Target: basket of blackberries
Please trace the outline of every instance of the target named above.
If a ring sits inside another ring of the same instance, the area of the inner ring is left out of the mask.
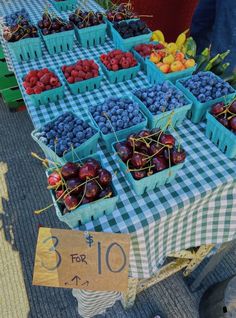
[[[235,95],[235,90],[231,87],[229,83],[225,81],[218,76],[211,72],[200,72],[193,75],[176,81],[176,86],[181,89],[184,93],[193,103],[191,110],[188,114],[190,119],[194,123],[198,123],[204,119],[207,111],[213,104],[224,101],[227,98],[233,98]]]
[[[50,0],[50,1],[53,5],[58,11],[70,11],[74,9],[75,9],[75,8],[77,4],[77,0]]]
[[[148,127],[151,128],[159,127],[159,128],[163,129],[168,126],[174,127],[182,124],[192,106],[192,101],[187,98],[176,86],[169,81],[165,81],[165,82],[133,91],[134,97],[137,103],[139,103],[141,109],[147,117],[148,121]]]
[[[209,111],[206,116],[207,120],[206,131],[206,135],[227,157],[231,159],[236,158],[236,98],[228,102],[219,102],[213,105]]]
[[[75,25],[75,33],[78,40],[82,47],[88,48],[104,44],[106,35],[106,30],[107,26],[103,18],[103,14],[100,12],[87,11],[83,11],[80,9],[76,9],[74,13],[69,16],[69,20]]]
[[[43,39],[48,50],[50,54],[60,53],[61,52],[66,52],[73,49],[74,39],[74,27],[73,23],[66,21],[52,13],[51,14],[47,11],[45,11],[42,16],[42,19],[38,22],[38,26],[40,30]]]
[[[76,161],[80,158],[82,158],[94,153],[97,151],[97,147],[99,135],[98,129],[88,120],[83,120],[77,116],[73,113],[68,112],[61,115],[50,122],[38,129],[34,130],[31,134],[32,138],[37,142],[44,152],[46,157],[50,159],[54,162],[62,164],[68,161]]]
[[[102,54],[100,57],[100,64],[102,69],[110,83],[112,83],[112,84],[133,79],[137,76],[139,69],[140,71],[140,66],[134,56],[131,52],[124,52],[120,50],[114,50],[106,54]]]
[[[139,105],[133,100],[131,96],[125,96],[121,97],[110,97],[108,98],[98,105],[94,106],[89,106],[89,110],[95,125],[99,128],[102,138],[110,152],[112,149],[112,144],[117,138],[121,139],[125,138],[130,134],[134,132],[142,129],[147,126],[147,120],[146,118],[140,109]]]
[[[87,60],[80,60],[75,63],[76,64],[69,65],[65,65],[61,68],[71,92],[75,95],[80,93],[80,94],[85,92],[92,91],[96,89],[100,88],[102,79],[103,77],[99,71],[99,67],[95,62],[94,60],[90,60],[86,59]]]
[[[25,9],[23,9],[5,17],[5,25],[3,29],[3,37],[5,41],[7,41],[8,46],[13,53],[15,57],[18,62],[25,61],[32,59],[40,58],[42,55],[41,40],[38,33],[37,29],[31,22],[28,14]]]
[[[128,51],[139,44],[145,43],[149,42],[152,35],[152,33],[148,27],[147,26],[145,22],[139,19],[133,19],[135,20],[127,21],[123,21],[115,23],[114,24],[112,28],[113,40],[116,48],[126,51]]]
[[[26,93],[31,101],[35,106],[44,105],[51,103],[57,103],[64,95],[64,88],[62,78],[53,71],[47,68],[37,70],[32,70],[28,72],[28,74],[23,77],[23,84],[22,84],[24,88]]]
[[[48,188],[50,189],[57,215],[60,220],[66,223],[69,227],[74,228],[97,219],[102,216],[111,214],[115,209],[119,197],[112,182],[112,174],[101,165],[101,158],[97,155],[93,155],[76,163],[68,162],[61,167],[54,168],[47,170],[48,180]]]
[[[165,131],[156,128],[152,130],[143,130],[138,133],[133,133],[125,139],[121,141],[113,143],[113,150],[117,157],[119,166],[121,170],[133,189],[138,195],[142,195],[146,192],[153,190],[156,188],[172,182],[175,178],[178,171],[183,167],[186,157],[186,152],[177,142],[174,136]]]

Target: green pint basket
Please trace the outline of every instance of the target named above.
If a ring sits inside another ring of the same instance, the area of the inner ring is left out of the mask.
[[[49,53],[51,54],[55,54],[63,52],[66,52],[73,49],[74,41],[74,30],[68,30],[70,31],[65,31],[63,32],[46,35],[41,34],[46,46]]]
[[[224,153],[228,158],[232,159],[236,158],[236,135],[228,129],[222,125],[219,121],[208,112],[207,112],[206,116],[207,120],[206,131],[206,136]]]
[[[76,27],[75,26],[75,31],[76,37],[81,46],[86,48],[93,47],[99,45],[103,45],[105,42],[106,34],[106,30],[107,26],[106,23],[103,23],[98,25],[79,29]]]

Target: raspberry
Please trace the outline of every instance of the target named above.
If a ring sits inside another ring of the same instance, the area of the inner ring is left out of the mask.
[[[86,79],[89,79],[93,77],[93,74],[90,72],[89,71],[86,75]]]
[[[48,68],[44,68],[41,70],[44,74],[49,73],[49,72]]]
[[[63,72],[63,74],[66,70],[66,65],[63,65],[61,68]]]
[[[35,94],[39,94],[42,93],[42,89],[40,87],[36,87],[33,89]]]
[[[118,64],[113,64],[112,66],[112,70],[115,71],[119,70],[119,68]]]
[[[78,77],[79,73],[78,71],[74,70],[71,72],[71,76],[75,78],[76,77]]]
[[[82,66],[78,64],[75,66],[75,68],[77,71],[81,71],[82,70]]]
[[[31,88],[31,84],[28,82],[23,82],[23,86],[25,89],[30,88]]]
[[[50,75],[47,73],[45,73],[40,79],[40,80],[43,84],[47,84],[46,85],[50,83]]]
[[[45,90],[49,90],[53,88],[52,87],[51,85],[46,85],[45,88]]]
[[[130,67],[130,65],[127,61],[123,61],[121,64],[122,68],[126,69]]]
[[[112,58],[110,62],[113,66],[113,64],[118,64],[118,60],[116,58]]]
[[[29,87],[27,87],[26,90],[26,94],[30,95],[33,94],[34,94],[34,89],[33,89]]]
[[[67,72],[70,73],[73,71],[74,67],[72,66],[67,66],[66,69]]]
[[[50,83],[53,87],[58,81],[59,80],[55,77],[51,77],[50,82]]]
[[[76,77],[75,80],[75,82],[78,82],[83,81],[83,78],[79,77]]]
[[[37,77],[30,77],[30,80],[29,81],[32,86],[33,86],[37,83],[38,79]]]
[[[68,83],[72,84],[73,82],[74,84],[74,78],[71,76],[67,78]]]
[[[91,64],[91,66],[94,70],[98,70],[99,68],[97,64],[96,63],[92,63],[94,64]]]
[[[84,79],[86,74],[85,72],[81,71],[80,70],[78,76]]]
[[[43,91],[45,89],[45,85],[41,82],[39,82],[41,81],[37,82],[36,87],[38,87],[42,89]]]
[[[31,70],[28,74],[29,77],[33,77],[37,76],[38,71],[36,70]]]
[[[56,88],[61,86],[61,84],[62,83],[58,82],[53,86]]]
[[[70,77],[70,74],[67,72],[65,72],[64,75],[66,78]]]
[[[83,66],[90,66],[90,60],[83,60]]]
[[[86,72],[90,71],[89,70],[89,66],[88,65],[84,65],[83,67],[83,71]]]
[[[38,78],[41,78],[45,73],[41,70],[37,72],[39,73],[37,74]]]
[[[97,77],[99,74],[100,73],[96,70],[92,70],[93,76],[93,77]]]

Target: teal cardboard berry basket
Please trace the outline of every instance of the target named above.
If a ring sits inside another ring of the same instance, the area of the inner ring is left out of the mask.
[[[135,46],[139,44],[150,42],[151,36],[152,36],[152,32],[150,30],[150,33],[137,36],[126,39],[122,38],[122,37],[116,29],[115,29],[113,25],[111,28],[112,36],[115,47],[115,48],[120,49],[124,51],[129,51]]]
[[[166,169],[152,175],[139,180],[134,179],[131,173],[127,171],[127,165],[122,161],[117,152],[115,148],[115,143],[112,144],[112,149],[117,159],[119,166],[125,177],[128,182],[130,183],[132,190],[134,190],[137,195],[142,195],[146,192],[153,190],[158,187],[165,185],[172,182],[175,178],[177,173],[184,165],[184,163],[179,164]]]
[[[16,42],[7,42],[7,44],[10,50],[14,55],[17,61],[17,62],[21,62],[26,61],[37,59],[42,57],[42,53],[41,40],[40,36],[36,38],[29,38],[20,40]]]
[[[140,65],[138,64],[135,66],[127,69],[123,69],[116,71],[109,71],[106,67],[101,61],[100,64],[100,65],[104,74],[105,74],[108,80],[111,84],[116,84],[114,83],[122,82],[133,79],[136,77],[140,69]]]
[[[188,113],[188,117],[192,122],[196,124],[200,122],[205,119],[207,110],[213,105],[215,104],[215,103],[228,101],[234,97],[236,93],[235,91],[227,96],[223,96],[213,100],[208,101],[204,103],[199,102],[197,98],[178,80],[176,83],[176,85],[193,103],[191,110]],[[189,77],[183,78],[183,80],[190,78],[190,75]]]
[[[53,191],[50,190],[57,216],[59,220],[67,224],[71,228],[75,228],[81,225],[97,219],[103,216],[103,215],[107,215],[111,214],[115,210],[117,202],[119,198],[116,190],[113,184],[111,185],[114,195],[114,196],[110,198],[96,200],[96,201],[83,205],[70,212],[63,215],[62,210],[61,204],[57,203]],[[93,158],[101,162],[101,158],[97,155],[93,155],[86,158]],[[52,172],[52,169],[47,169],[47,176]],[[86,159],[82,159],[82,161],[86,161]]]
[[[50,0],[50,1],[57,10],[61,12],[62,11],[71,11],[76,8],[77,4],[77,0],[71,0],[59,1],[59,2],[52,0]]]
[[[46,105],[50,103],[56,103],[61,99],[63,98],[64,94],[64,84],[62,78],[62,77],[58,72],[58,74],[53,70],[51,71],[53,71],[55,75],[57,75],[60,81],[61,85],[62,86],[49,90],[45,91],[39,94],[37,94],[27,95],[27,96],[36,107],[40,106],[41,105]]]
[[[88,120],[83,120],[88,123],[91,128],[95,131],[95,134],[90,138],[78,147],[66,153],[63,157],[59,157],[56,153],[56,152],[51,149],[42,141],[38,138],[38,135],[44,126],[40,127],[40,128],[35,130],[31,133],[31,137],[36,141],[43,151],[46,157],[50,159],[52,161],[61,164],[63,164],[67,162],[73,162],[78,161],[79,158],[83,158],[88,156],[97,152],[97,147],[99,136],[99,132],[96,126],[95,126]],[[72,113],[71,113],[73,116],[79,118],[76,114]],[[57,118],[55,118],[50,122],[54,122]]]
[[[173,110],[164,112],[161,112],[154,116],[151,112],[143,102],[138,98],[134,95],[133,98],[140,106],[140,108],[146,116],[148,121],[148,128],[152,129],[157,127],[162,129],[166,129],[167,127],[168,122],[171,115],[171,123],[173,127],[175,127],[181,125],[184,120],[187,116],[188,111],[192,108],[192,103],[189,99],[185,97],[186,103],[186,104]],[[170,85],[175,86],[170,82],[169,81]]]
[[[103,23],[98,25],[79,29],[75,26],[75,31],[76,37],[81,46],[85,48],[93,47],[98,45],[102,45],[105,43],[106,33],[107,24],[105,23]]]
[[[92,114],[90,114],[90,117],[93,122],[94,125],[99,129],[101,136],[105,143],[107,148],[111,153],[112,149],[112,144],[117,140],[116,138],[117,135],[118,141],[127,137],[131,134],[142,130],[143,129],[147,127],[147,119],[142,111],[140,109],[140,113],[141,113],[143,117],[143,121],[140,123],[132,126],[128,128],[123,129],[118,131],[116,131],[116,136],[115,135],[112,131],[112,133],[104,134],[100,131],[99,127],[95,121],[92,116]],[[132,99],[134,98],[130,95],[131,96],[121,96],[124,97],[128,97]]]
[[[191,75],[195,71],[196,67],[196,65],[193,67],[186,69],[182,71],[175,72],[169,73],[166,74],[159,70],[159,68],[152,62],[148,58],[144,61],[146,61],[147,69],[147,73],[148,81],[152,84],[162,83],[166,80],[168,80],[174,83],[178,80]]]
[[[80,94],[100,88],[103,77],[100,73],[97,77],[86,80],[85,80],[71,84],[69,84],[65,77],[65,80],[71,92],[75,95]]]
[[[51,54],[55,54],[63,52],[66,52],[73,49],[74,41],[74,30],[68,30],[70,31],[65,31],[63,32],[46,35],[43,35],[40,30],[40,32],[43,39],[47,48],[48,52]]]
[[[207,121],[206,128],[206,136],[230,159],[235,159],[236,157],[236,138],[235,134],[225,127],[213,116],[208,112],[207,111],[206,117]]]

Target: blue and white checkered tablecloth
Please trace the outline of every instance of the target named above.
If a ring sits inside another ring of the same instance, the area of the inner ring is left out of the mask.
[[[97,231],[130,233],[131,237],[130,270],[130,277],[148,278],[157,272],[168,254],[172,252],[203,244],[220,243],[231,240],[235,237],[236,229],[236,170],[235,160],[229,160],[204,135],[204,125],[195,125],[186,119],[185,124],[178,128],[178,132],[182,138],[184,147],[188,154],[184,168],[180,171],[172,184],[150,191],[142,196],[137,196],[131,189],[124,176],[119,170],[115,158],[106,150],[105,146],[101,141],[99,153],[105,165],[112,171],[118,171],[114,176],[114,184],[119,194],[120,198],[114,213],[80,227],[79,230],[93,230]],[[70,52],[53,55],[49,55],[43,44],[43,58],[34,61],[19,63],[11,56],[13,66],[29,113],[35,127],[38,127],[65,111],[73,111],[85,117],[88,105],[95,105],[110,95],[121,95],[138,88],[148,85],[147,79],[144,73],[140,72],[134,80],[111,85],[105,78],[102,82],[101,88],[92,92],[73,96],[66,87],[65,97],[58,104],[36,107],[32,104],[22,88],[22,78],[29,70],[46,67],[58,70],[63,64],[70,64],[80,59],[86,58],[98,60],[101,53],[107,52],[114,48],[113,43],[107,38],[105,45],[87,49],[82,48],[75,41],[74,49]],[[95,292],[91,293],[74,289],[73,293],[78,300],[80,314],[87,318],[102,312],[119,298],[121,294],[114,292],[107,293]],[[0,15],[4,15],[25,7],[28,11],[33,22],[38,22],[47,1],[17,0],[10,0],[5,4],[0,2]],[[96,10],[98,7],[93,0],[88,0],[86,6]],[[65,18],[69,13],[58,14]]]

